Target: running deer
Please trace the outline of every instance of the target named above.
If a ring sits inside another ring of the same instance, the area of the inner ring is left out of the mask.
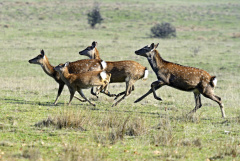
[[[61,94],[65,84],[63,80],[61,78],[58,72],[54,70],[54,66],[51,65],[44,51],[45,50],[41,50],[41,54],[40,54],[34,58],[29,60],[29,63],[34,64],[40,64],[45,73],[54,79],[59,85],[58,93],[54,103],[54,105],[56,105],[59,97]],[[98,60],[93,60],[85,59],[83,60],[79,60],[74,62],[70,62],[68,67],[70,73],[79,73],[89,71],[98,71],[102,70],[106,68],[106,64],[104,61]],[[76,98],[80,100],[81,101],[79,98],[74,96]]]
[[[150,47],[146,46],[139,50],[135,51],[135,55],[143,56],[147,58],[149,63],[156,75],[158,80],[151,84],[151,89],[145,94],[141,97],[135,101],[135,103],[140,101],[151,93],[153,93],[155,99],[162,100],[161,98],[157,96],[155,91],[165,85],[181,90],[186,91],[191,91],[194,93],[195,103],[195,107],[190,113],[196,112],[202,105],[201,102],[201,94],[206,97],[218,103],[220,107],[223,119],[225,116],[224,108],[220,97],[214,95],[214,87],[216,86],[217,82],[216,76],[212,76],[207,72],[201,69],[196,68],[192,67],[184,66],[167,61],[162,58],[159,53],[156,49],[159,44],[151,43]]]
[[[134,61],[128,60],[124,60],[126,61],[106,61],[107,65],[106,71],[112,74],[111,75],[110,83],[126,82],[126,90],[116,95],[115,100],[120,96],[123,95],[123,97],[121,98],[112,105],[113,106],[115,106],[120,102],[134,90],[134,83],[138,80],[144,78],[142,79],[147,79],[148,75],[148,71],[147,68],[138,63]],[[99,53],[96,47],[97,46],[97,42],[93,41],[92,44],[92,46],[88,46],[87,48],[82,51],[79,52],[80,55],[84,55],[89,57],[91,59],[97,59],[101,60],[100,57]]]
[[[69,66],[69,62],[68,62],[64,64],[60,64],[54,68],[60,75],[61,78],[69,88],[70,95],[69,106],[71,102],[74,95],[76,91],[87,101],[94,106],[96,105],[86,98],[82,91],[82,89],[85,89],[95,86],[99,87],[97,89],[96,95],[98,95],[100,91],[104,91],[107,95],[108,93],[107,88],[110,81],[111,74],[107,73],[105,72],[107,71],[90,71],[82,73],[74,74],[76,73],[69,73],[68,66]]]

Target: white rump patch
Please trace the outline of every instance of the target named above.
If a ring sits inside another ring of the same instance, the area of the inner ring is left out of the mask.
[[[107,63],[106,62],[102,60],[101,63],[103,70],[106,69],[107,65]]]
[[[104,81],[107,77],[107,73],[104,71],[103,70],[100,74],[101,77]]]
[[[150,72],[146,69],[144,74],[144,78],[142,79],[146,80],[148,77],[148,73]]]
[[[212,82],[213,82],[214,86],[215,88],[217,84],[217,78],[215,77]]]

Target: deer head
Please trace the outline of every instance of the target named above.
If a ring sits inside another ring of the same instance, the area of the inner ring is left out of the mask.
[[[69,64],[69,62],[64,63],[66,64],[62,64],[62,63],[55,67],[54,66],[54,70],[55,70],[60,73],[63,73],[66,69]]]
[[[92,42],[92,46],[89,46],[85,49],[79,52],[80,55],[84,55],[89,57],[90,59],[94,59],[95,57],[97,43],[98,42],[94,41]]]
[[[29,60],[29,63],[33,64],[37,64],[42,65],[45,58],[46,58],[45,55],[44,50],[41,50],[41,54],[40,54],[34,58]]]
[[[155,46],[155,44],[153,42],[150,46],[146,46],[136,51],[135,50],[135,54],[140,56],[149,57],[154,54],[154,49],[155,51],[159,44],[158,42]]]

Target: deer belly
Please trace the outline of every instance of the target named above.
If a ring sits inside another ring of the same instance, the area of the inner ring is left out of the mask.
[[[125,73],[121,72],[111,72],[111,74],[110,83],[119,82],[125,82],[126,77],[127,77]]]
[[[91,85],[87,85],[83,86],[84,85],[78,86],[78,89],[87,89],[91,88],[95,86],[102,86],[102,84],[95,84]]]
[[[194,81],[186,80],[176,80],[174,81],[170,81],[170,85],[168,86],[171,86],[177,89],[185,91],[192,91],[196,89],[197,85],[198,84]]]

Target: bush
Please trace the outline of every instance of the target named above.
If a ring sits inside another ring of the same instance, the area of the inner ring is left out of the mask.
[[[88,25],[89,23],[91,27],[94,28],[97,23],[98,23],[100,24],[103,20],[102,16],[101,16],[99,7],[98,5],[94,5],[96,6],[87,14],[88,18]]]
[[[176,28],[169,23],[160,23],[162,24],[157,24],[151,28],[152,37],[163,38],[176,37]]]

